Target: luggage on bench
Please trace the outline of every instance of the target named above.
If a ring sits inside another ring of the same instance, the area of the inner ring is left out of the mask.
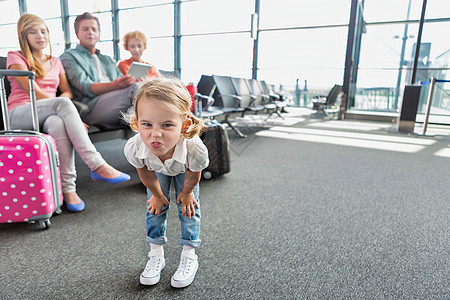
[[[207,129],[201,137],[208,150],[209,156],[209,166],[203,170],[202,174],[202,178],[207,180],[213,178],[215,178],[230,172],[230,144],[227,132],[225,126],[221,124],[214,120],[209,120],[211,121],[206,122]]]
[[[51,136],[39,132],[39,124],[37,115],[36,100],[34,88],[34,72],[9,70],[0,70],[0,80],[1,88],[0,98],[5,131],[0,131],[0,183],[2,187],[0,193],[0,223],[27,222],[33,223],[37,221],[42,228],[47,229],[50,225],[50,219],[54,212],[61,213],[62,198],[58,155],[55,143]],[[30,94],[32,110],[33,131],[29,130],[11,130],[10,128],[4,80],[4,76],[28,76],[30,84]]]

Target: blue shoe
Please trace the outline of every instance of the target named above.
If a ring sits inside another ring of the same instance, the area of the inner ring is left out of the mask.
[[[122,173],[118,176],[114,178],[105,178],[93,171],[91,171],[91,178],[95,181],[103,181],[108,183],[115,184],[121,183],[127,181],[131,179],[130,175],[126,174],[127,173]]]
[[[84,201],[80,199],[81,201],[80,203],[74,204],[69,204],[64,198],[63,200],[66,205],[67,209],[71,212],[79,212],[84,210],[85,206],[85,205]]]

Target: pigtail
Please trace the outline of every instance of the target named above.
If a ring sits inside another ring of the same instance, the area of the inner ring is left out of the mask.
[[[206,126],[204,125],[204,121],[192,115],[188,118],[190,118],[192,122],[188,129],[184,132],[182,132],[183,137],[187,138],[185,139],[190,139],[194,137],[195,135],[199,135],[199,136],[206,130]]]

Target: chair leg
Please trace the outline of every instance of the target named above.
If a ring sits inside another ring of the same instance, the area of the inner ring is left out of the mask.
[[[224,121],[237,135],[241,138],[245,138],[248,137],[244,134],[237,128],[233,125],[232,124],[228,119],[224,119],[226,120]]]
[[[286,119],[281,115],[281,112],[277,110],[276,113],[278,116],[284,120]]]
[[[286,119],[281,115],[281,114],[278,108],[277,109],[270,111],[269,115],[266,119],[265,121],[267,121],[273,114],[277,114],[278,116],[284,120]]]
[[[269,120],[269,119],[274,113],[275,112],[271,111],[265,120],[265,121]]]
[[[316,113],[322,112],[324,107],[323,103],[314,103],[313,106],[313,110],[315,110],[318,112]]]

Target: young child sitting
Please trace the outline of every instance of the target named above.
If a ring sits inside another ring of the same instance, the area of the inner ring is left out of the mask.
[[[182,83],[178,79],[156,78],[150,80],[143,85],[135,98],[135,113],[126,117],[132,128],[139,133],[128,141],[124,150],[125,155],[130,163],[136,168],[142,182],[147,187],[148,201],[148,210],[146,214],[147,233],[146,240],[150,245],[149,259],[144,270],[139,277],[142,285],[153,285],[159,282],[161,270],[165,267],[163,244],[167,242],[166,233],[167,215],[170,205],[170,188],[173,180],[179,217],[181,224],[181,237],[177,242],[183,246],[181,258],[178,268],[171,280],[172,287],[181,288],[190,285],[194,279],[198,266],[198,260],[194,250],[200,246],[200,215],[199,184],[202,170],[207,167],[209,162],[207,149],[199,137],[203,127],[202,121],[193,116],[190,111],[191,97]]]
[[[145,63],[150,65],[151,64],[142,60],[142,56],[144,52],[147,48],[147,39],[145,35],[141,32],[136,30],[137,31],[130,32],[125,35],[123,39],[124,41],[123,45],[125,50],[129,51],[131,55],[131,58],[122,61],[118,63],[118,67],[122,74],[126,75],[131,66],[133,62]],[[146,78],[157,78],[161,77],[161,75],[157,68],[153,64]]]

